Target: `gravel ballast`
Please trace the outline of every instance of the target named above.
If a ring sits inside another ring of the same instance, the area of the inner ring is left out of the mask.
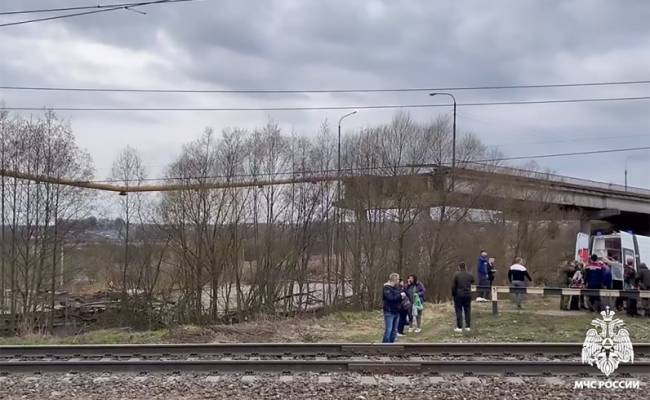
[[[0,399],[82,399],[86,400],[149,399],[184,399],[188,400],[209,399],[319,399],[424,399],[532,399],[631,399],[646,398],[647,378],[641,379],[641,389],[574,389],[574,377],[548,378],[463,377],[457,376],[430,377],[426,376],[395,376],[346,374],[242,375],[235,374],[213,375],[168,375],[156,374],[148,375],[126,374],[45,374],[41,375],[11,375],[0,378]]]

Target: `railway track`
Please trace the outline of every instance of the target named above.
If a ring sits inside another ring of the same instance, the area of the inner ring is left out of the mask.
[[[459,344],[433,343],[417,343],[382,345],[369,344],[237,344],[108,345],[38,346],[0,346],[0,373],[77,373],[92,372],[135,373],[174,373],[197,372],[214,374],[225,373],[254,373],[263,372],[286,373],[308,372],[325,373],[336,372],[424,374],[501,375],[509,376],[560,375],[587,375],[600,374],[595,367],[581,364],[579,357],[582,345],[577,343],[465,343]],[[636,344],[634,348],[637,361],[631,364],[621,364],[616,373],[624,375],[650,375],[650,344]]]
[[[119,356],[140,357],[162,355],[184,355],[193,356],[209,354],[232,355],[272,355],[281,356],[285,355],[322,356],[389,355],[401,354],[424,355],[514,355],[518,354],[531,355],[580,355],[582,343],[542,343],[526,342],[524,343],[417,343],[375,344],[345,343],[225,343],[203,344],[126,344],[72,345],[18,345],[0,346],[0,358],[30,356],[44,357],[63,356],[80,357],[103,356]],[[650,355],[650,343],[634,344],[635,355]]]

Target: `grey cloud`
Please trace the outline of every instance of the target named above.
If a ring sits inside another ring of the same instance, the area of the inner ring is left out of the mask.
[[[163,58],[169,65],[148,65],[146,74],[159,80],[162,86],[245,88],[316,88],[512,84],[516,83],[646,79],[650,41],[650,4],[642,0],[625,2],[575,0],[560,2],[486,1],[435,2],[422,0],[388,1],[280,0],[266,1],[206,0],[183,4],[149,7],[146,16],[122,11],[11,28],[0,29],[0,41],[76,38]],[[634,132],[649,132],[648,102],[545,106],[533,108],[481,109],[459,109],[459,115],[498,116],[489,123],[459,117],[459,129],[477,133],[488,143],[516,142],[521,135],[533,141],[558,139],[577,134],[596,137]],[[58,104],[145,106],[168,105],[306,105],[444,102],[426,97],[426,93],[406,94],[315,96],[300,95],[274,96],[161,96],[77,94],[73,95],[5,92],[0,94],[9,104],[39,105]],[[648,95],[649,86],[641,87],[457,93],[459,102],[554,97],[607,97],[613,95]],[[0,80],[6,83],[74,85],[93,85],[55,64],[43,65],[44,74],[4,62],[0,64]],[[157,114],[74,114],[75,119],[104,121],[108,125],[117,117],[125,130],[130,120],[142,135],[157,131],[159,125],[176,124],[187,119]],[[302,131],[315,131],[324,116],[336,119],[336,113],[277,113],[270,116]],[[264,124],[270,113],[215,115],[197,117],[197,121],[213,121],[216,128],[239,123]],[[587,141],[522,148],[510,146],[506,151],[521,153],[589,149],[598,144]],[[581,161],[563,160],[543,161],[566,173],[588,174]],[[390,118],[390,112],[366,112],[348,123],[352,128]],[[429,119],[449,109],[412,111],[416,118]],[[22,62],[45,63],[39,54],[30,54],[15,52]],[[649,139],[621,139],[620,145],[650,145]],[[3,10],[27,7],[21,0],[4,1]],[[33,7],[70,2],[30,1]],[[619,157],[603,157],[603,163],[620,163]],[[178,125],[179,137],[187,137],[187,130]],[[116,81],[111,86],[125,86],[124,82]],[[148,123],[150,131],[140,129]]]

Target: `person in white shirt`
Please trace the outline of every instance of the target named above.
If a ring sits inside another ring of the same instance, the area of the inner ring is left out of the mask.
[[[526,288],[526,281],[524,280],[533,281],[524,265],[524,260],[520,257],[516,257],[515,262],[510,268],[508,274],[508,279],[512,287],[517,288]],[[515,291],[515,302],[518,308],[522,308],[523,295],[524,295],[523,291]]]

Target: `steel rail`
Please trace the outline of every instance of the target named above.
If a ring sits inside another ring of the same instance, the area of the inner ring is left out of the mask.
[[[41,357],[91,357],[124,356],[137,357],[182,355],[193,356],[214,354],[227,355],[276,355],[317,356],[392,355],[402,354],[413,355],[550,355],[560,354],[580,355],[582,343],[549,343],[521,342],[519,343],[406,343],[384,344],[352,343],[225,343],[203,344],[101,344],[79,345],[14,345],[0,346],[0,358]],[[650,343],[636,343],[634,349],[637,355],[650,354]]]
[[[482,375],[514,375],[525,376],[564,375],[600,375],[597,368],[577,362],[531,361],[483,361],[469,360],[447,361],[367,361],[345,360],[191,360],[174,361],[156,360],[125,360],[123,361],[48,361],[0,362],[0,371],[5,374],[18,373],[97,373],[102,372],[125,373],[168,373],[199,372],[215,374],[224,373],[245,373],[250,374],[263,372],[284,373],[307,372],[407,373]],[[614,375],[650,375],[650,361],[628,364],[621,364]]]

